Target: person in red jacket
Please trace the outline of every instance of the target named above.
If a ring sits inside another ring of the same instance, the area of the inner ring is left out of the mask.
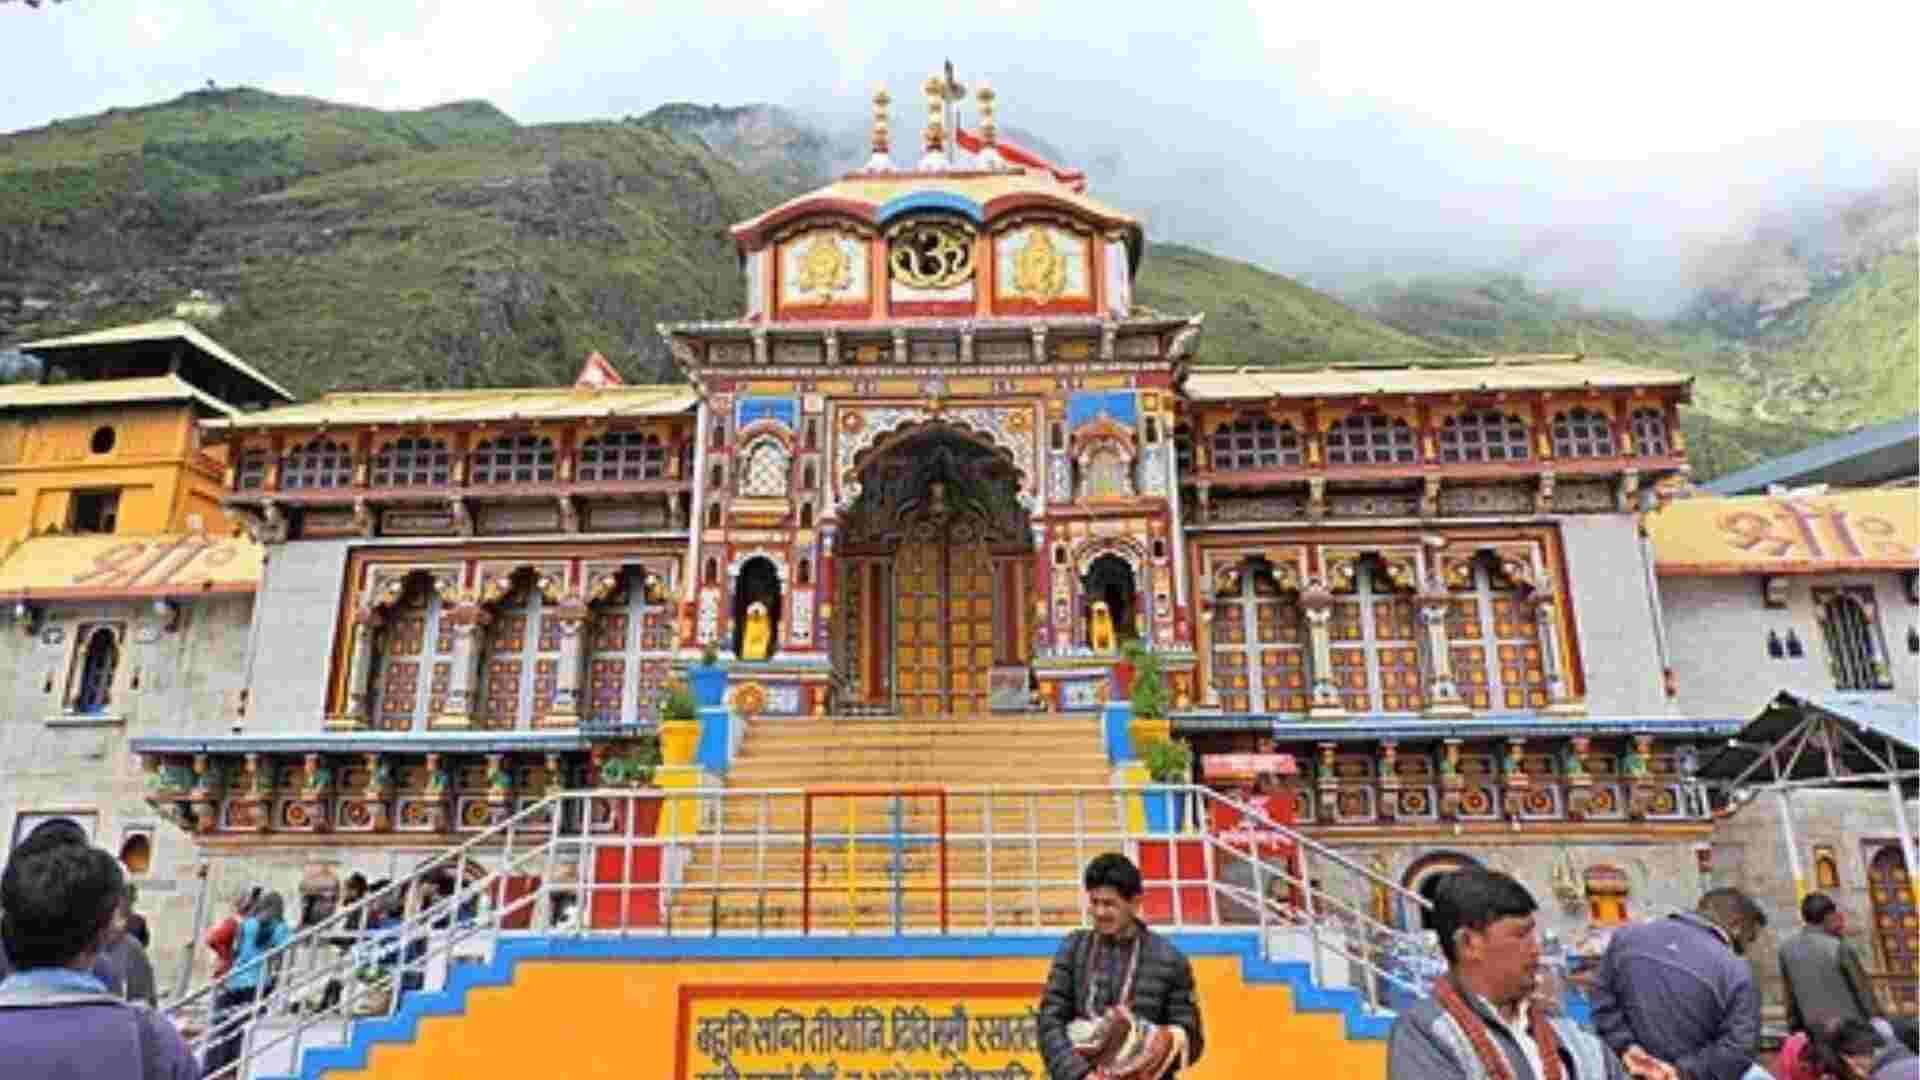
[[[215,954],[216,960],[212,975],[216,981],[223,977],[232,966],[236,944],[235,936],[241,922],[248,917],[263,889],[255,884],[234,897],[232,913],[208,932],[205,939],[206,944]]]

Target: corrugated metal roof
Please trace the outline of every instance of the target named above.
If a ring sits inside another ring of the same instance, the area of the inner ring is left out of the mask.
[[[1702,485],[1706,490],[1725,495],[1763,492],[1773,485],[1804,485],[1822,482],[1853,484],[1879,482],[1920,473],[1920,455],[1914,452],[1920,441],[1920,414],[1913,414],[1822,442],[1798,452],[1770,460]]]
[[[1603,360],[1585,360],[1565,355],[1544,356],[1411,360],[1398,367],[1387,362],[1295,370],[1253,368],[1192,370],[1184,386],[1187,397],[1198,402],[1407,394],[1430,394],[1538,390],[1575,390],[1687,385],[1691,375]]]
[[[317,401],[256,412],[225,421],[209,421],[206,426],[216,428],[348,426],[379,423],[392,424],[481,422],[658,416],[682,413],[692,409],[699,398],[686,386],[654,385],[589,388],[487,389],[470,391],[346,393],[329,394]]]
[[[0,410],[87,406],[141,402],[191,400],[226,416],[238,416],[239,411],[172,375],[85,381],[43,385],[19,384],[0,386]]]
[[[110,328],[72,336],[25,343],[16,347],[25,352],[45,352],[141,342],[183,340],[289,401],[296,399],[293,394],[184,320],[170,319]]]

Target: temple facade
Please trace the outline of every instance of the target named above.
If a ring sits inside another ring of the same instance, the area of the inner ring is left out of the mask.
[[[322,897],[353,868],[384,878],[556,790],[603,783],[609,761],[653,740],[686,784],[726,782],[684,717],[662,714],[668,688],[711,653],[726,665],[731,713],[751,725],[826,715],[955,717],[1103,711],[1118,703],[1112,669],[1129,641],[1158,655],[1170,685],[1168,716],[1136,719],[1137,738],[1182,737],[1198,752],[1197,781],[1236,787],[1245,778],[1207,772],[1207,757],[1251,751],[1290,755],[1300,773],[1289,789],[1296,826],[1414,889],[1466,861],[1508,868],[1553,901],[1549,927],[1566,936],[1693,900],[1708,875],[1714,808],[1691,774],[1703,750],[1750,718],[1727,696],[1677,699],[1710,656],[1671,647],[1644,516],[1687,489],[1684,375],[1577,355],[1538,355],[1225,369],[1204,364],[1203,313],[1150,311],[1132,293],[1145,242],[1139,221],[1090,197],[1083,176],[997,138],[991,91],[981,91],[977,127],[953,131],[936,92],[919,153],[896,155],[879,97],[872,158],[861,170],[734,227],[747,310],[659,328],[686,378],[674,386],[630,386],[597,354],[570,388],[334,395],[204,416],[193,430],[221,466],[217,504],[264,553],[245,634],[206,643],[209,689],[165,729],[147,725],[135,740],[148,806],[228,882],[264,878]],[[579,827],[618,832],[613,807]],[[1117,780],[1143,779],[1132,761],[1114,761]]]

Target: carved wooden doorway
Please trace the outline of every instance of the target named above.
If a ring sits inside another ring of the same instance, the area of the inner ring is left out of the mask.
[[[861,469],[862,494],[848,515],[840,556],[846,567],[839,610],[845,622],[835,633],[835,664],[846,700],[859,709],[884,705],[906,716],[987,714],[995,666],[1024,661],[1024,620],[1011,617],[1023,607],[1030,541],[1025,511],[1018,502],[1018,478],[1002,454],[964,434],[937,425],[894,440]]]

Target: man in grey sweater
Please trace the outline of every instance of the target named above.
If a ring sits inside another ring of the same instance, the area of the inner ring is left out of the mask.
[[[1823,893],[1810,893],[1801,904],[1804,929],[1782,944],[1779,950],[1780,970],[1785,981],[1790,1028],[1795,1031],[1825,1032],[1838,1020],[1857,1019],[1869,1023],[1883,1014],[1856,950],[1845,940],[1846,918],[1831,898]]]

